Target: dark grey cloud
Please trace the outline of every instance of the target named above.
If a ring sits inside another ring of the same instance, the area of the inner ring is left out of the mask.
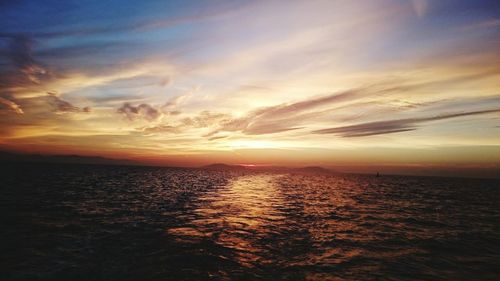
[[[153,121],[159,119],[163,114],[157,109],[150,105],[145,103],[134,106],[129,103],[124,103],[121,107],[117,109],[118,113],[123,115],[130,120],[140,119],[144,119],[148,121]]]
[[[160,106],[155,106],[144,103],[135,106],[128,102],[123,103],[121,107],[117,109],[117,113],[122,114],[130,120],[140,119],[144,119],[148,121],[154,121],[158,119],[163,116],[171,116],[180,115],[181,111],[177,109],[179,106],[188,95],[189,94],[184,94],[186,95],[181,95],[171,98],[164,104]],[[189,122],[200,123],[204,118],[213,117],[209,112],[208,115],[204,116],[196,117],[192,120],[188,118],[185,122]],[[207,114],[206,112],[201,114]]]
[[[53,73],[36,61],[33,56],[33,50],[34,40],[29,34],[6,34],[0,33],[0,39],[5,39],[7,44],[8,49],[2,51],[2,56],[7,57],[7,62],[1,70],[0,75],[0,87],[2,91],[0,93],[0,105],[10,111],[20,114],[24,113],[21,104],[12,97],[12,93],[17,88],[21,88],[30,86],[34,84],[39,84],[53,78]]]
[[[0,34],[0,38],[7,38],[9,41],[9,48],[6,53],[8,57],[19,72],[21,73],[33,83],[40,83],[42,80],[50,78],[51,74],[50,71],[40,64],[41,63],[36,62],[33,56],[33,48],[34,42],[33,38],[29,35],[25,34],[18,34],[8,35]]]
[[[317,130],[316,130],[311,133],[320,134],[335,134],[344,137],[359,137],[377,135],[395,133],[416,130],[419,124],[427,122],[468,116],[486,114],[500,112],[500,109],[489,109],[491,110],[486,110],[463,112],[439,115],[430,117],[414,118],[401,119],[381,121],[363,123],[354,125]]]
[[[67,101],[64,100],[59,97],[54,93],[48,93],[46,97],[45,98],[49,104],[50,105],[52,106],[54,112],[64,113],[69,112],[85,112],[87,113],[91,111],[91,107],[86,107],[82,108],[75,106]]]

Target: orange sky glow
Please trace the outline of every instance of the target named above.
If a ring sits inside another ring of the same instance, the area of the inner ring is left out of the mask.
[[[212,163],[300,166],[309,165],[330,167],[348,171],[370,172],[376,169],[399,172],[435,169],[500,171],[500,18],[477,6],[467,4],[451,6],[447,1],[402,1],[379,0],[375,1],[291,1],[286,3],[271,1],[184,3],[144,3],[138,8],[95,13],[100,7],[75,7],[62,11],[52,7],[36,7],[6,6],[0,33],[0,150],[45,154],[71,154],[127,159],[153,165],[196,166]],[[27,15],[26,9],[38,9],[35,16]]]

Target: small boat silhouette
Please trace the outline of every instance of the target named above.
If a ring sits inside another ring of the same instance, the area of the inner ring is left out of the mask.
[[[380,175],[378,171],[376,174],[376,177],[380,177]]]

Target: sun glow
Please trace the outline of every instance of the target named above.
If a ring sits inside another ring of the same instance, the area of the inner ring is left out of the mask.
[[[231,149],[277,149],[291,147],[290,143],[278,141],[256,140],[238,140],[236,141],[231,141],[226,145]]]
[[[466,1],[469,8],[433,1],[333,1],[293,1],[287,4],[285,13],[281,4],[271,1],[252,1],[237,7],[224,1],[216,5],[201,2],[176,8],[150,10],[150,1],[143,1],[129,10],[131,17],[122,17],[99,9],[92,11],[92,5],[74,4],[74,20],[61,14],[61,9],[35,1],[46,12],[33,15],[20,8],[25,4],[1,6],[8,11],[0,20],[5,29],[0,36],[1,69],[0,118],[0,149],[28,151],[35,147],[52,154],[63,153],[55,147],[74,147],[77,155],[90,151],[104,157],[110,150],[122,159],[132,154],[146,162],[150,159],[169,165],[196,164],[226,160],[232,163],[299,163],[336,165],[340,155],[346,162],[363,164],[374,159],[405,164],[429,164],[433,153],[419,153],[424,150],[444,152],[440,157],[444,163],[459,153],[463,166],[479,158],[486,167],[500,163],[499,147],[500,81],[498,42],[500,38],[497,10],[481,8],[481,1]],[[465,10],[472,12],[466,18],[461,13]],[[381,149],[391,150],[391,153],[380,153]],[[85,17],[85,11],[97,16]],[[63,22],[47,20],[59,17]]]

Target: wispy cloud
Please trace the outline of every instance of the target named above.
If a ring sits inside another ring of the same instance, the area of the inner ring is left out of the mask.
[[[181,123],[185,126],[197,128],[206,128],[212,126],[221,122],[226,122],[226,120],[230,120],[231,116],[230,114],[220,113],[215,113],[208,111],[202,111],[202,112],[195,116],[191,117],[182,118]]]
[[[5,106],[10,110],[18,114],[22,114],[24,113],[20,106],[14,102],[5,98],[1,97],[0,98],[0,105],[4,105]]]
[[[158,125],[154,126],[139,128],[139,130],[147,134],[156,133],[165,134],[165,133],[169,134],[172,133],[176,134],[181,132],[182,131],[180,127],[179,126],[163,125]]]
[[[211,132],[206,136],[212,136],[219,132],[224,132],[239,131],[245,134],[251,135],[268,134],[294,130],[301,128],[296,126],[299,122],[308,120],[303,113],[310,111],[326,106],[341,102],[350,101],[360,97],[363,92],[359,89],[327,95],[293,103],[285,104],[262,108],[252,111],[245,116],[223,121],[218,129]],[[308,114],[310,118],[310,115],[317,115],[313,112]]]
[[[52,106],[53,110],[58,113],[77,112],[82,112],[89,113],[92,109],[89,107],[80,108],[58,97],[56,93],[49,92],[45,98],[46,98],[48,103]]]
[[[173,120],[169,120],[170,124],[165,124],[165,121],[161,122],[157,124],[140,128],[138,130],[148,134],[154,133],[159,134],[176,134],[183,133],[191,129],[197,129],[210,128],[216,126],[221,123],[231,119],[231,115],[222,113],[213,113],[209,111],[203,111],[193,116],[184,117],[177,121]],[[175,116],[178,114],[172,114],[176,111],[169,111],[170,116]]]
[[[421,123],[468,116],[495,113],[500,112],[500,109],[491,109],[487,110],[453,113],[440,115],[430,117],[414,118],[401,119],[381,121],[363,123],[354,125],[346,126],[317,130],[316,130],[311,133],[320,134],[335,134],[344,137],[360,137],[377,135],[395,133],[416,130]]]
[[[413,102],[400,99],[388,98],[377,98],[380,94],[390,91],[383,87],[374,86],[372,87],[358,88],[322,96],[312,98],[301,101],[256,109],[251,111],[244,116],[223,120],[218,128],[206,135],[210,137],[220,132],[240,132],[247,135],[258,135],[271,134],[301,129],[311,125],[319,118],[329,115],[339,115],[339,112],[343,112],[362,107],[368,107],[379,114],[385,111],[390,112],[415,109],[433,104],[436,102]],[[359,118],[361,114],[353,113],[349,117],[339,118],[341,120],[350,120]]]

